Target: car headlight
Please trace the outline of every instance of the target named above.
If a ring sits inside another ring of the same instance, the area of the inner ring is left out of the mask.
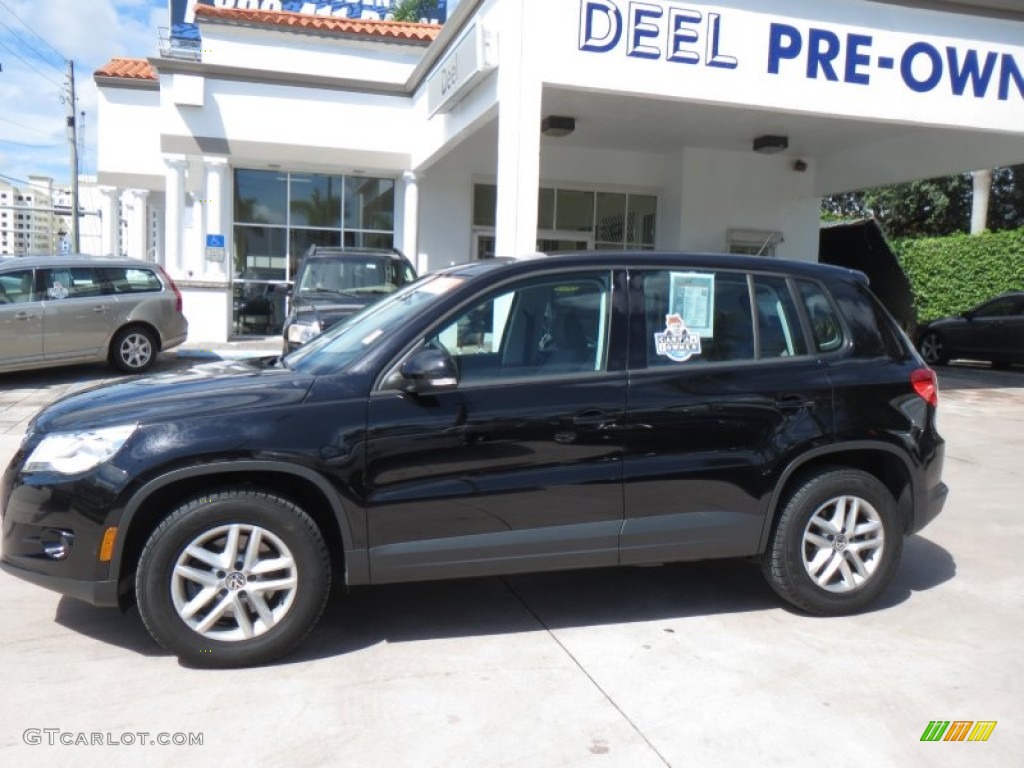
[[[34,449],[24,465],[24,472],[54,472],[60,474],[76,474],[90,470],[113,457],[137,429],[138,424],[133,424],[92,430],[50,434]]]
[[[289,342],[304,344],[321,332],[321,326],[318,320],[311,323],[295,323],[288,327],[287,337]]]

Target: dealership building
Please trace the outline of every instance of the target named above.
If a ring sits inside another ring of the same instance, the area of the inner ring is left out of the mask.
[[[601,0],[460,0],[442,26],[326,15],[316,2],[285,13],[276,2],[218,2],[193,8],[202,44],[184,51],[169,45],[158,58],[112,60],[94,75],[99,88],[98,175],[110,210],[129,200],[132,215],[123,234],[111,215],[102,250],[158,260],[180,282],[192,326],[211,342],[254,331],[238,313],[247,296],[270,295],[279,325],[286,298],[272,286],[292,279],[299,257],[312,244],[400,248],[422,272],[487,256],[576,249],[685,249],[816,260],[822,196],[890,183],[1024,163],[1024,13],[1018,0],[829,0],[724,0],[720,2]]]

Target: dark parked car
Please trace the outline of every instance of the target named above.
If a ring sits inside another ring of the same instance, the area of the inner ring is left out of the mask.
[[[66,397],[40,412],[2,479],[3,568],[23,578],[100,606],[137,604],[155,640],[190,664],[226,667],[266,662],[290,650],[311,630],[324,608],[332,582],[352,585],[719,558],[758,558],[769,584],[788,602],[813,614],[837,615],[862,610],[880,595],[896,570],[904,540],[940,513],[947,491],[941,479],[945,443],[936,432],[937,380],[855,271],[813,264],[740,257],[633,252],[475,262],[434,273],[396,292],[285,357],[212,365],[107,386]]]
[[[415,269],[399,251],[314,246],[306,252],[299,267],[291,294],[290,311],[283,328],[284,354],[293,351],[316,335],[417,278]]]
[[[996,367],[1007,367],[1013,363],[1024,363],[1024,292],[1010,292],[983,303],[959,316],[942,318],[924,325],[918,332],[918,347],[925,361],[932,365],[942,365],[953,359],[965,359],[989,361]]]

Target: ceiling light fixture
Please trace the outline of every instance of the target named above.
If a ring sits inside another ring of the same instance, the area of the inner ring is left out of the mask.
[[[776,154],[782,152],[788,148],[789,144],[787,136],[771,135],[763,135],[754,139],[753,146],[754,151],[761,154]]]
[[[570,135],[574,132],[576,123],[575,118],[571,117],[550,115],[542,119],[541,127],[541,131],[545,136],[554,137],[562,137]]]

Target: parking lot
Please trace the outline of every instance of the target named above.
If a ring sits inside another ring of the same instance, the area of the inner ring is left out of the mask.
[[[941,368],[940,428],[948,442],[945,476],[952,492],[943,516],[908,542],[897,578],[874,610],[856,617],[813,619],[782,606],[751,563],[720,562],[359,588],[334,596],[319,627],[294,655],[263,670],[208,671],[185,668],[151,641],[136,612],[98,609],[0,574],[0,667],[4,675],[0,715],[0,765],[175,765],[217,761],[232,765],[465,766],[557,766],[583,764],[618,766],[1020,766],[1024,748],[1021,697],[1024,680],[1022,589],[1011,563],[1024,544],[1020,503],[1024,449],[1024,368],[999,373],[981,365]],[[73,388],[111,377],[103,365],[0,377],[0,461],[7,464],[34,409]],[[932,720],[997,721],[988,742],[920,742]],[[190,364],[189,358],[168,355],[158,363],[163,370]]]

